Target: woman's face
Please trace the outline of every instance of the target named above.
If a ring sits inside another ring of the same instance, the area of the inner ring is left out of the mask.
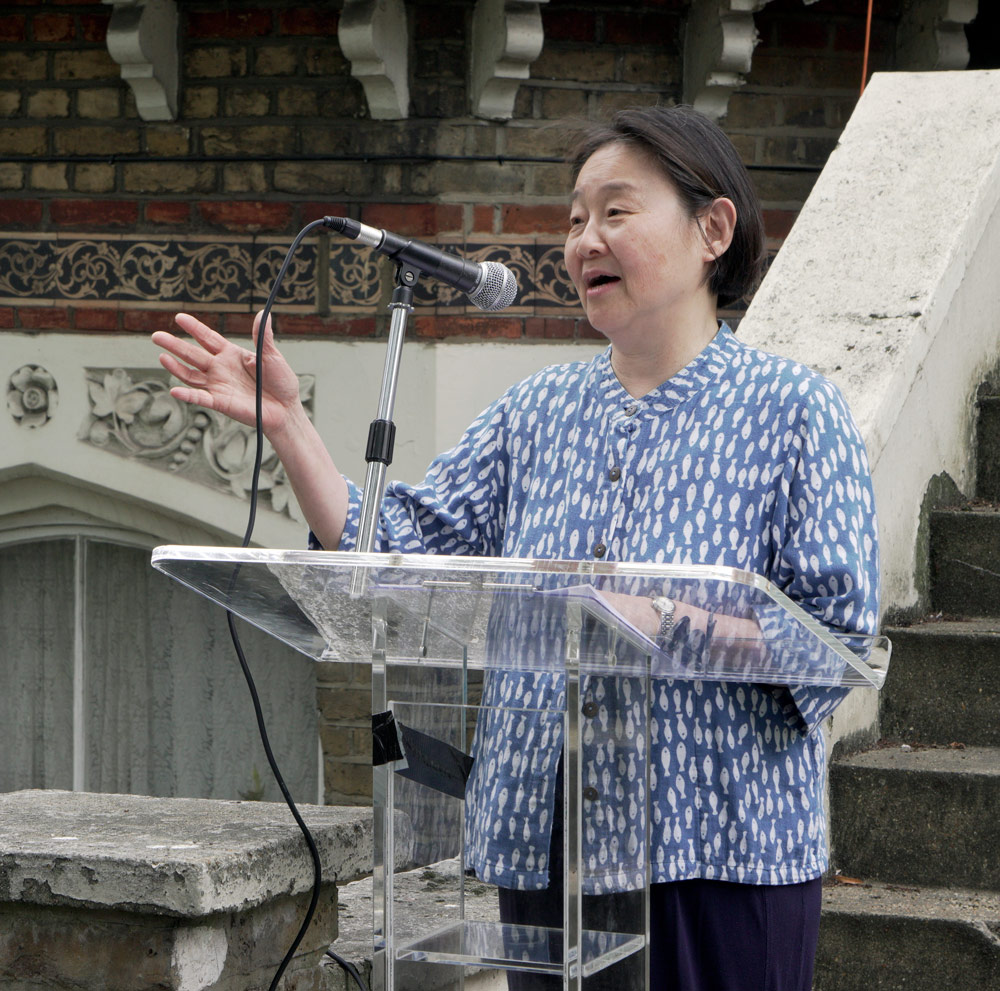
[[[714,302],[708,292],[706,276],[713,258],[695,220],[689,217],[671,182],[664,175],[649,152],[631,144],[618,142],[602,146],[585,162],[579,174],[572,198],[569,231],[565,246],[565,262],[591,325],[613,341],[627,336],[663,333],[710,303],[714,315]]]

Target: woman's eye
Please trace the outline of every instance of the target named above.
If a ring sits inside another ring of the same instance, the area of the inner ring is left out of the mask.
[[[571,216],[569,220],[570,227],[578,226],[583,223],[582,217],[576,216]]]

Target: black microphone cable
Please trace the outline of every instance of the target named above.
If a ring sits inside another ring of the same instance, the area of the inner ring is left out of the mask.
[[[313,866],[313,885],[311,898],[302,924],[281,962],[269,986],[269,991],[274,991],[307,931],[317,908],[322,880],[322,867],[318,848],[288,789],[272,751],[264,720],[258,693],[237,632],[234,613],[227,609],[227,619],[230,633],[237,656],[252,699],[259,735],[273,776],[296,823],[303,836],[311,857]],[[293,257],[301,242],[313,229],[324,225],[323,219],[309,224],[296,235],[279,269],[259,320],[255,352],[256,361],[255,378],[255,430],[256,450],[250,490],[250,505],[248,522],[241,546],[245,548],[249,546],[255,523],[263,449],[262,409],[263,401],[263,346],[267,325],[278,291]],[[233,592],[242,566],[238,564],[230,578],[229,595]]]

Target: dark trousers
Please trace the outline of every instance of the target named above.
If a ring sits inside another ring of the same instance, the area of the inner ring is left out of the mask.
[[[695,880],[653,884],[650,890],[650,991],[811,991],[820,913],[821,879],[790,885],[752,885],[721,881]],[[501,921],[562,928],[562,896],[558,891],[524,892],[500,889]],[[636,896],[628,894],[583,897],[584,929],[629,931],[629,918],[637,925],[639,916]],[[644,991],[637,957],[618,962],[584,981],[585,991]],[[508,971],[509,991],[554,991],[561,987],[561,979],[535,973]],[[608,914],[618,916],[609,926]]]
[[[811,991],[821,907],[821,879],[790,885],[757,885],[711,880],[692,880],[655,884],[650,887],[650,978],[648,991]],[[556,809],[550,853],[550,887],[541,891],[498,890],[501,922],[563,929],[563,834],[560,772],[556,787]],[[582,897],[583,929],[602,931],[639,932],[641,923],[640,896],[629,892]],[[646,991],[637,954],[592,975],[583,982],[584,991]],[[561,978],[521,971],[508,971],[508,991],[555,991],[561,987]],[[561,960],[561,940],[555,940],[554,951]]]

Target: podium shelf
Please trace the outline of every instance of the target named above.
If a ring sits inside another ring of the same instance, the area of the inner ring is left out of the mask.
[[[467,920],[447,926],[432,934],[397,947],[396,960],[402,962],[450,964],[559,975],[563,974],[563,932],[558,929]],[[583,930],[580,945],[584,961],[583,976],[588,977],[643,949],[646,941],[642,935],[624,933]],[[575,977],[578,964],[571,962],[570,972]],[[575,951],[570,961],[577,960]]]

